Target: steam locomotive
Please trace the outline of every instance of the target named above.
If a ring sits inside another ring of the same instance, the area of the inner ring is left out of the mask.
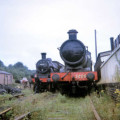
[[[41,53],[42,59],[37,62],[36,65],[36,74],[34,76],[30,76],[32,77],[32,80],[34,84],[34,90],[36,93],[43,92],[46,90],[51,91],[55,92],[53,91],[55,91],[54,83],[51,82],[50,75],[51,73],[60,72],[62,71],[60,70],[62,70],[64,66],[60,63],[56,61],[52,61],[51,58],[46,58],[46,53]]]
[[[51,73],[51,79],[54,81],[58,82],[58,87],[60,90],[62,94],[79,94],[85,91],[89,92],[91,88],[91,86],[95,84],[95,80],[97,80],[97,72],[92,72],[92,65],[91,54],[85,46],[80,40],[77,40],[77,33],[79,33],[75,30],[69,30],[68,35],[69,33],[69,39],[64,42],[61,46],[59,51],[60,53],[60,55],[65,64],[65,67],[62,73]]]
[[[81,41],[77,39],[77,31],[73,29],[74,30],[69,30],[68,35],[69,33],[69,39],[64,42],[59,49],[60,55],[65,64],[65,66],[64,66],[61,64],[60,63],[55,65],[55,62],[51,62],[46,59],[51,65],[49,64],[51,66],[45,65],[43,67],[43,64],[42,60],[40,60],[42,63],[41,65],[39,62],[36,64],[37,68],[37,75],[39,76],[39,80],[43,79],[44,76],[46,79],[46,84],[48,88],[52,88],[53,85],[54,87],[54,88],[59,90],[62,94],[69,94],[67,95],[74,94],[81,94],[85,91],[90,91],[90,90],[92,86],[98,78],[97,77],[97,72],[93,72],[92,69],[92,65],[91,54],[85,46]],[[43,71],[47,71],[46,69],[48,69],[48,72],[49,73],[43,76]],[[43,82],[44,84],[44,79]]]

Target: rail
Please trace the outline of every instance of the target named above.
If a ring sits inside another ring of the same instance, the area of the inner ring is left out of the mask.
[[[22,93],[20,94],[16,94],[11,97],[13,98],[15,97],[18,98],[21,96],[24,96],[24,94]]]
[[[7,100],[12,100],[14,98],[19,98],[20,96],[24,96],[24,94],[22,93],[20,94],[16,94],[11,97],[4,99],[0,100],[4,102]]]
[[[6,113],[10,111],[11,109],[12,111],[12,107],[8,107],[6,108],[0,107],[0,119],[2,120],[6,120]]]
[[[28,112],[15,118],[14,120],[20,120],[28,116],[29,119],[30,117],[30,112]]]
[[[90,102],[91,104],[92,110],[96,119],[97,120],[101,120],[100,116],[99,116],[97,111],[96,110],[90,97],[88,98],[90,98]]]

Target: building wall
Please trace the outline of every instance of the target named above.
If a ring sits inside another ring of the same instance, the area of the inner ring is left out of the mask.
[[[110,57],[108,56],[103,56],[105,57],[101,57],[101,62],[107,61],[106,60]]]
[[[5,75],[4,74],[0,74],[0,84],[4,84],[4,77]]]
[[[98,83],[98,84],[109,83],[115,83],[120,81],[120,46],[118,46],[112,53],[106,61],[102,64],[100,68],[101,72],[101,78],[99,82]]]
[[[0,74],[0,84],[5,84],[5,85],[9,84],[13,84],[13,75],[9,74]]]

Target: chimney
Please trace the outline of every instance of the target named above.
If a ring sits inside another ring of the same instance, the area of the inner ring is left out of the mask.
[[[114,49],[114,38],[112,36],[110,39],[111,47],[111,51],[115,50]]]
[[[75,29],[71,29],[73,30],[69,30],[67,33],[69,34],[69,40],[77,40],[77,33],[78,33]]]
[[[41,53],[42,59],[46,59],[46,53]]]
[[[118,36],[118,44],[120,44],[120,33]]]

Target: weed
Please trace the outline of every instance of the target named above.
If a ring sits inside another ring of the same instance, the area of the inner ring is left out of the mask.
[[[25,97],[20,100],[17,99],[9,101],[2,105],[8,105],[13,107],[13,110],[12,117],[10,113],[8,115],[11,119],[16,118],[14,117],[19,116],[28,112],[31,112],[31,119],[29,120],[47,120],[51,119],[51,120],[55,119],[70,120],[91,120],[95,119],[91,108],[90,101],[89,97],[87,96],[84,98],[72,98],[65,96],[63,96],[59,93],[55,93],[55,94],[48,92],[43,93],[39,94],[33,94],[33,92],[26,89],[26,90],[23,91],[25,95]],[[115,105],[109,96],[108,96],[102,91],[101,96],[99,99],[96,94],[97,93],[93,93],[91,96],[95,107],[101,117],[102,118],[108,120],[112,120],[110,119],[117,120],[119,117],[119,108],[115,107]],[[26,120],[28,119],[26,118],[25,118]]]
[[[120,107],[120,90],[118,89],[116,89],[114,93],[117,95],[116,98],[116,103],[117,101],[116,105],[119,109]]]
[[[96,94],[93,93],[92,96],[91,95],[95,108],[96,106],[96,109],[99,114],[99,115],[102,119],[109,120],[119,120],[120,116],[119,118],[120,114],[120,109],[117,107],[115,107],[115,103],[114,102],[111,98],[111,97],[104,93],[103,93],[102,97],[101,95],[99,99]]]

